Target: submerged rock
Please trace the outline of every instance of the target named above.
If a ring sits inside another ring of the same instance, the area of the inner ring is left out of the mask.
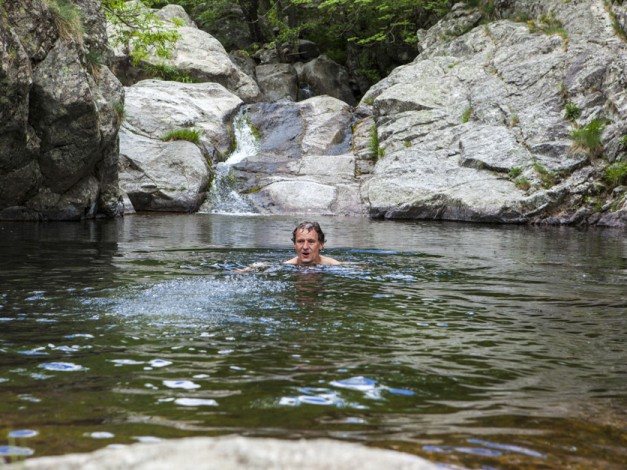
[[[419,457],[394,451],[371,448],[356,444],[323,439],[291,441],[275,439],[229,437],[215,438],[190,438],[151,443],[135,444],[127,447],[103,449],[92,453],[67,455],[58,457],[45,457],[26,460],[6,467],[28,470],[76,469],[87,470],[112,470],[203,469],[236,470],[280,468],[309,470],[352,469],[357,467],[364,470],[434,470],[438,467]]]

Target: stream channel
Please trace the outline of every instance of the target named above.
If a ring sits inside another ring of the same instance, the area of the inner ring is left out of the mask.
[[[328,240],[324,253],[346,262],[340,266],[303,269],[281,263],[293,255],[290,236],[300,217],[202,214],[132,215],[122,219],[64,223],[0,223],[0,461],[94,450],[107,446],[190,436],[244,435],[284,438],[331,438],[412,453],[444,465],[471,468],[625,468],[627,464],[627,239],[624,231],[549,227],[491,226],[450,223],[379,221],[359,218],[319,217]],[[257,261],[267,265],[251,272],[234,272]]]

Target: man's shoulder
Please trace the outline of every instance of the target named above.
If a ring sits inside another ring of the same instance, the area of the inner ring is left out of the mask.
[[[333,258],[325,256],[321,256],[321,263],[319,264],[326,265],[337,265],[341,264],[341,262]]]

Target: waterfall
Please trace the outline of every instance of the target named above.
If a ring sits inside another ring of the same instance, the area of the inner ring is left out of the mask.
[[[235,185],[236,181],[231,167],[249,156],[254,156],[258,149],[258,143],[243,108],[234,119],[233,126],[236,148],[226,161],[215,165],[212,185],[207,200],[203,206],[207,212],[217,214],[233,214],[248,215],[256,213],[254,206],[246,197],[237,191]]]

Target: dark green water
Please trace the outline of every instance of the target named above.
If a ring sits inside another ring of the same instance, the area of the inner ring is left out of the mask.
[[[411,452],[437,462],[475,468],[624,468],[627,462],[627,241],[624,231],[568,228],[500,227],[453,224],[385,222],[346,218],[319,218],[329,240],[324,253],[347,262],[343,266],[304,270],[280,264],[291,256],[290,234],[299,219],[208,215],[134,216],[122,220],[81,223],[0,223],[0,456],[21,453],[37,456],[70,453],[161,438],[231,434],[288,438],[326,437]],[[237,275],[233,270],[260,261],[270,264],[260,271]]]

